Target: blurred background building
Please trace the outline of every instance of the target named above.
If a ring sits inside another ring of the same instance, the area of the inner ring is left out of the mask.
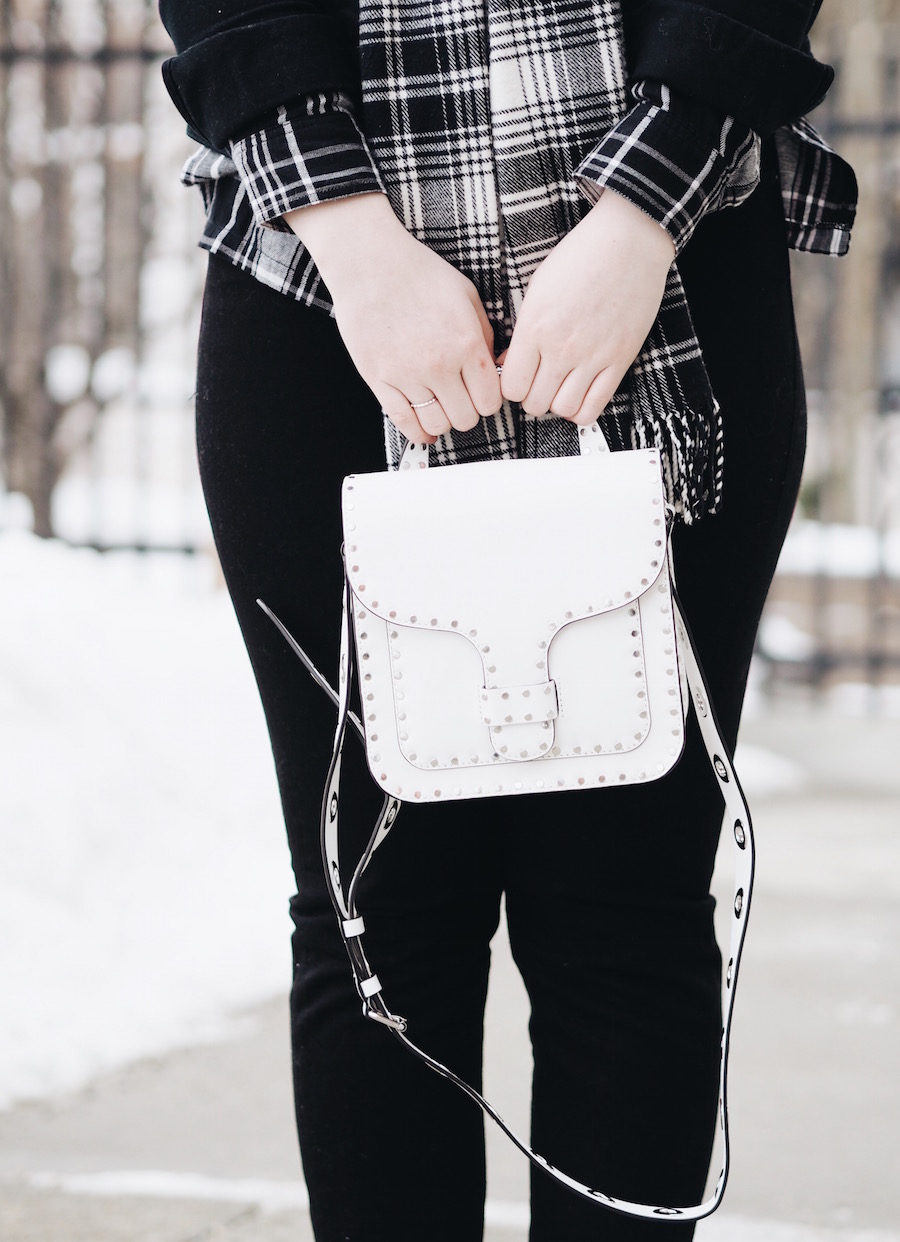
[[[199,198],[178,185],[179,166],[191,147],[160,83],[159,64],[169,48],[153,0],[0,0],[0,523],[100,549],[130,547],[205,554],[210,543],[194,469],[191,411],[192,366],[203,262],[194,244],[201,223]],[[900,0],[827,0],[813,36],[817,54],[837,67],[837,82],[814,120],[858,171],[860,214],[847,260],[795,255],[797,309],[810,398],[810,447],[801,502],[760,636],[760,663],[769,692],[793,693],[796,686],[858,694],[872,711],[900,701],[900,232]]]

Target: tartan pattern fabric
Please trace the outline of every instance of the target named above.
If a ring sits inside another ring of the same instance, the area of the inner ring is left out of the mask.
[[[797,250],[839,256],[848,251],[857,195],[856,180],[852,168],[834,153],[807,119],[801,118],[775,133],[789,244]]]
[[[574,171],[584,194],[594,201],[603,187],[615,188],[661,224],[673,238],[678,253],[686,244],[700,219],[709,212],[740,204],[758,185],[760,165],[760,139],[729,117],[713,118],[707,109],[684,101],[673,109],[672,92],[660,83],[642,82],[635,87],[632,94],[646,106],[632,109],[594,150],[590,152]]]
[[[575,172],[587,152],[629,112],[619,6],[605,3],[541,3],[537,0],[462,0],[451,5],[439,0],[362,0],[360,7],[360,53],[362,73],[362,128],[396,214],[414,235],[473,280],[495,330],[498,354],[508,343],[530,276],[555,246],[587,213],[598,193],[584,194]],[[718,507],[721,489],[721,426],[678,274],[673,264],[657,322],[606,414],[605,425],[615,448],[655,444],[666,459],[669,499],[686,522]],[[464,437],[450,430],[432,451],[439,465],[475,457],[553,454],[574,448],[574,428],[553,417],[528,421],[513,407],[496,417],[502,432],[493,434],[487,418]],[[399,437],[388,430],[389,455],[396,457]]]

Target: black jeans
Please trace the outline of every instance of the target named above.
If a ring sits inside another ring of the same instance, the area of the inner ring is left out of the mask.
[[[677,1204],[697,1201],[702,1192],[714,1127],[720,1024],[720,957],[714,940],[709,886],[723,808],[695,727],[690,727],[684,758],[663,781],[631,788],[408,807],[368,873],[361,897],[369,955],[394,1010],[409,1018],[411,1038],[477,1085],[481,1078],[482,1022],[492,936],[504,891],[513,953],[531,997],[534,1056],[533,1143],[550,1161],[601,1190],[626,1198]],[[260,596],[282,617],[324,671],[336,669],[341,575],[338,492],[343,474],[383,468],[382,423],[377,403],[351,364],[332,320],[261,286],[221,258],[212,255],[204,305],[197,398],[198,442],[203,481],[221,561],[257,678],[268,721],[296,877],[292,1035],[297,1122],[316,1235],[320,1242],[468,1242],[481,1237],[484,1187],[483,1128],[477,1107],[407,1054],[387,1031],[363,1020],[320,868],[316,821],[333,728],[333,710],[254,602]],[[763,185],[744,206],[704,220],[679,262],[726,428],[725,502],[721,515],[675,534],[675,562],[682,595],[726,733],[734,739],[758,619],[795,499],[803,456],[804,408],[782,219],[772,162],[766,161]],[[532,1242],[690,1238],[691,1225],[633,1221],[581,1201],[534,1173]],[[379,799],[359,757],[347,772],[342,817],[352,850],[360,847]]]

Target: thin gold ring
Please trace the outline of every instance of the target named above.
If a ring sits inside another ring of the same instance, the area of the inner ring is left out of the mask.
[[[438,399],[437,397],[433,397],[427,401],[416,403],[410,402],[410,407],[415,410],[422,409],[437,403]]]

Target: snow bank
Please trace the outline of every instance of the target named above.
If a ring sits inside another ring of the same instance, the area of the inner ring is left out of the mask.
[[[78,552],[16,531],[0,535],[0,993],[5,999],[0,1034],[0,1104],[74,1088],[125,1061],[226,1033],[229,1014],[286,989],[290,977],[288,898],[293,888],[261,710],[227,597],[211,583],[211,571],[188,561]]]

